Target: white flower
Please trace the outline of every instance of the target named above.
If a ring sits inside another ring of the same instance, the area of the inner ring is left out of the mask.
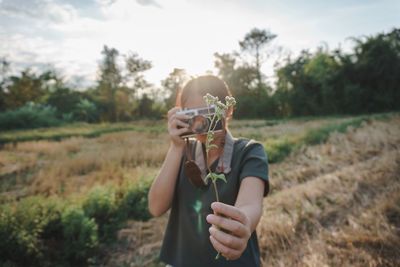
[[[208,93],[203,97],[204,101],[208,104],[206,105],[215,105],[218,101],[218,97],[215,97]]]
[[[228,107],[234,106],[236,105],[236,101],[235,98],[230,96],[226,96],[225,98],[225,102]]]

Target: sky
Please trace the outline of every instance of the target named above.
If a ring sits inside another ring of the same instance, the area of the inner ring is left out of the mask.
[[[278,35],[269,48],[282,47],[282,56],[290,53],[295,56],[303,49],[313,50],[322,45],[333,49],[339,46],[349,52],[353,44],[349,37],[361,37],[389,31],[396,27],[400,27],[400,0],[310,0],[306,1],[294,0],[0,0],[0,58],[5,58],[11,62],[12,71],[16,72],[28,67],[34,70],[55,69],[69,82],[83,86],[92,85],[96,83],[98,66],[102,58],[101,52],[104,45],[115,48],[123,55],[137,53],[141,57],[152,62],[153,68],[146,73],[146,78],[156,86],[175,68],[183,68],[191,75],[200,75],[208,71],[216,72],[214,65],[214,53],[229,53],[240,50],[238,42],[253,28],[265,29]],[[278,58],[270,58],[261,68],[270,79],[274,75],[273,63]]]

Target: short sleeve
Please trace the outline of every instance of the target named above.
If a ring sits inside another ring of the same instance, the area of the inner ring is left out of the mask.
[[[265,181],[264,198],[269,192],[269,183],[268,164],[268,160],[267,155],[262,144],[254,141],[250,141],[246,146],[241,160],[240,167],[240,172],[239,176],[240,182],[245,178],[250,176],[259,178]]]

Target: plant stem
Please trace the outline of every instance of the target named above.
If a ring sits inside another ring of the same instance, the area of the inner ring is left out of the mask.
[[[216,197],[216,201],[219,202],[219,196],[217,188],[216,181],[215,180],[211,183],[213,183],[213,185]]]
[[[210,173],[212,172],[209,166],[208,162],[210,146],[210,141],[209,134],[210,132],[214,133],[214,131],[219,120],[217,120],[212,130],[211,128],[216,117],[216,114],[214,114],[211,120],[210,126],[207,133],[206,146],[206,152],[207,160],[206,165],[209,172]],[[216,181],[216,179],[212,178],[212,182],[216,198],[216,201],[219,202],[219,196]],[[216,260],[219,259],[220,255],[220,253],[219,251],[215,258]],[[216,226],[217,229],[220,229],[218,228],[220,227]],[[217,215],[218,215],[216,212],[214,213]],[[214,135],[213,136],[214,138]]]

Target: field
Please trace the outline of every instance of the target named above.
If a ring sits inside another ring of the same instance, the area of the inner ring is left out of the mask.
[[[266,266],[400,266],[398,251],[400,243],[400,115],[396,113],[354,117],[306,118],[283,120],[258,120],[232,121],[230,128],[234,136],[241,136],[253,138],[263,143],[270,160],[271,194],[264,200],[264,212],[257,229],[263,260]],[[123,188],[146,187],[155,176],[162,163],[169,144],[164,121],[139,121],[127,124],[109,125],[72,125],[58,128],[0,133],[0,141],[3,145],[0,151],[0,205],[17,210],[20,202],[40,196],[40,201],[56,199],[66,205],[80,205],[96,190],[112,188],[116,197]],[[113,266],[163,266],[157,259],[168,214],[161,217],[143,221],[131,216],[115,229],[117,238],[111,242],[100,242],[99,249],[101,254],[92,265]],[[119,201],[112,202],[117,206]]]

